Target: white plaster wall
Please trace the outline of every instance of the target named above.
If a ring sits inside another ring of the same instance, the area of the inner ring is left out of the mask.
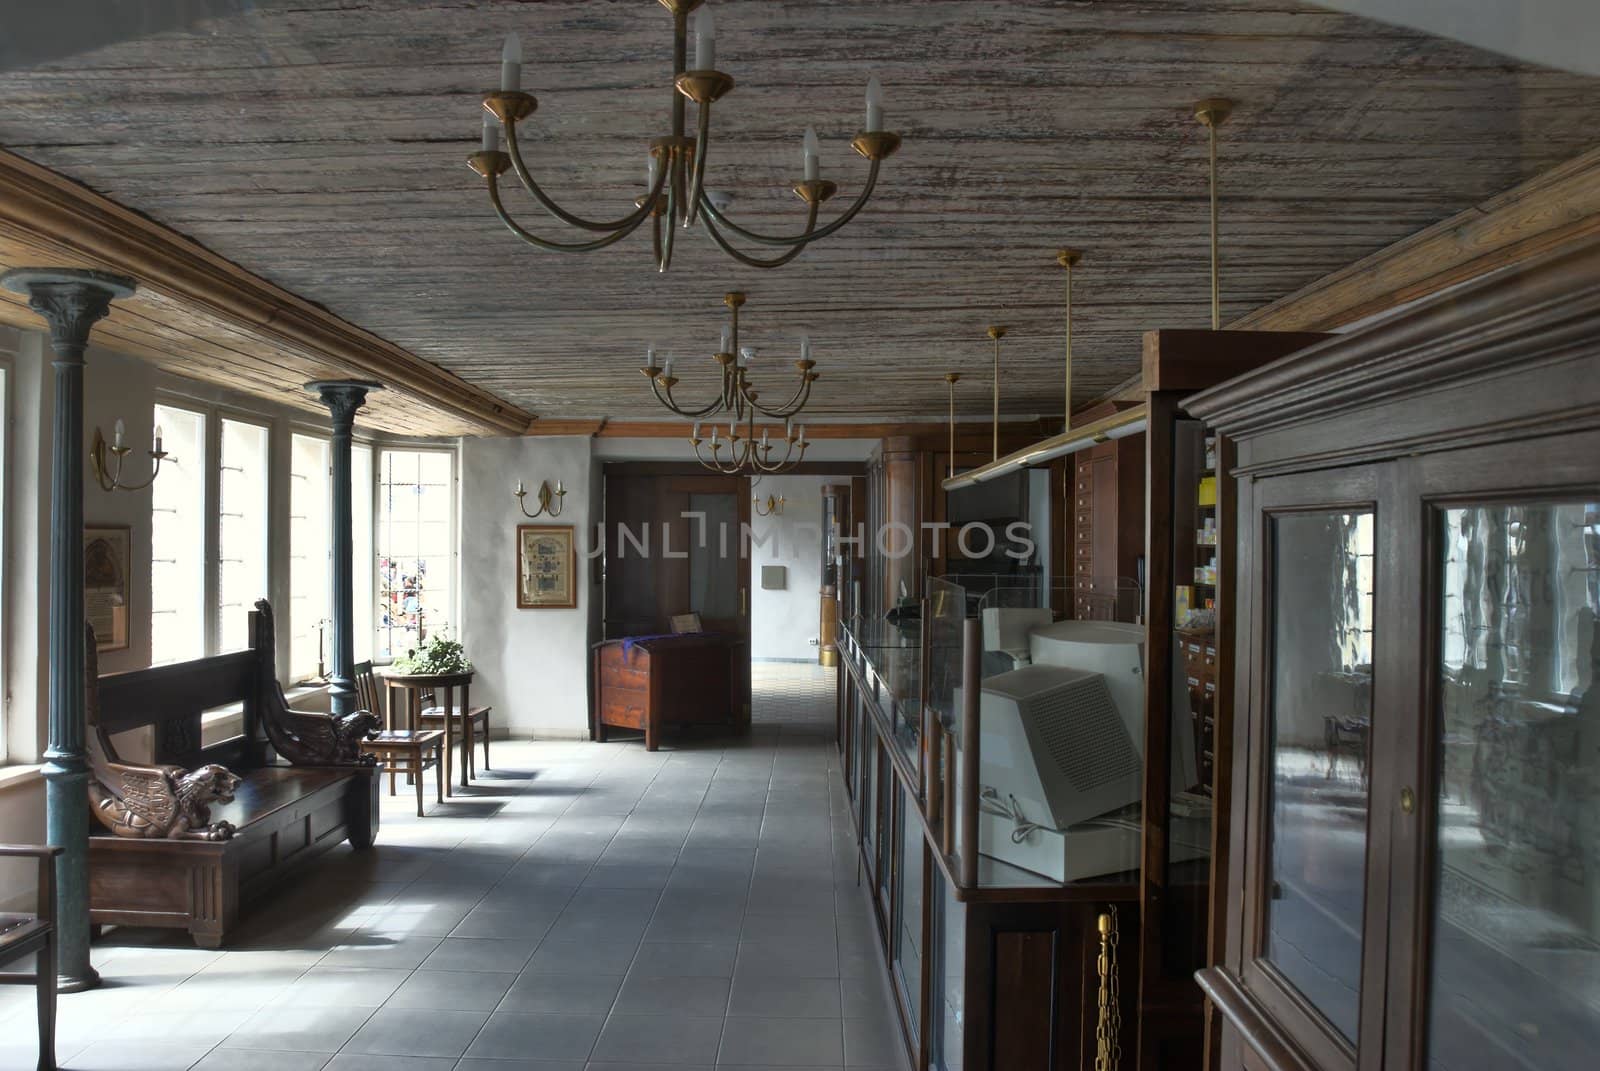
[[[812,643],[818,636],[820,621],[821,555],[819,542],[822,507],[821,488],[830,478],[819,476],[765,476],[753,484],[752,493],[764,507],[768,495],[785,497],[782,514],[761,518],[752,507],[751,575],[752,587],[751,622],[752,660],[815,661],[819,649]],[[761,568],[767,565],[783,565],[787,570],[785,590],[766,590],[761,587]]]
[[[595,571],[583,555],[600,509],[591,439],[584,436],[464,439],[461,445],[461,639],[477,670],[472,699],[493,706],[492,724],[516,737],[586,737],[588,726],[588,672],[592,609],[598,592],[590,583]],[[574,525],[579,533],[579,595],[576,609],[519,610],[516,605],[516,528],[525,523]],[[530,502],[541,481],[564,481],[567,493],[561,517],[528,521],[521,514],[511,491],[520,478],[528,488]]]

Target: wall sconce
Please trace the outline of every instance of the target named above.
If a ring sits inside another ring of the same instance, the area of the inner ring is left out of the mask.
[[[104,491],[110,492],[115,490],[134,491],[150,487],[159,473],[161,462],[170,456],[163,448],[163,431],[159,424],[154,430],[153,449],[148,452],[153,462],[151,474],[146,481],[136,484],[123,483],[122,472],[126,456],[133,450],[124,443],[125,429],[124,421],[120,418],[115,422],[112,442],[108,445],[97,426],[90,452],[90,458],[97,481]],[[114,462],[108,467],[106,457],[107,451],[115,458]]]
[[[552,491],[547,481],[541,483],[537,493],[538,508],[531,513],[526,509],[525,498],[527,493],[520,479],[514,492],[523,515],[532,520],[541,516],[557,517],[561,514],[564,503],[565,490],[562,481],[558,480],[555,490]]]
[[[752,497],[756,515],[764,517],[782,515],[785,501],[783,496],[775,497],[769,494],[765,501],[765,509],[762,508],[762,500],[757,496]]]

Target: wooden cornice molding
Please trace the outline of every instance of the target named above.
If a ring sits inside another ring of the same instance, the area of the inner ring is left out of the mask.
[[[1329,331],[1411,302],[1502,267],[1519,263],[1600,231],[1600,149],[1592,150],[1389,246],[1233,322],[1230,330]]]
[[[0,149],[0,240],[48,258],[42,266],[96,267],[134,277],[141,289],[202,318],[216,320],[223,334],[242,335],[353,377],[372,378],[449,419],[445,422],[496,435],[517,435],[527,428],[532,416],[454,375],[215,254],[198,243],[59,174]],[[254,392],[277,400],[300,384],[262,382]],[[197,362],[194,378],[208,379],[203,362]],[[374,395],[373,407],[385,405],[382,396]]]

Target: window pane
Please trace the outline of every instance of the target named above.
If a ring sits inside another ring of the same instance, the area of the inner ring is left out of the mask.
[[[452,624],[454,559],[453,494],[453,454],[443,451],[385,451],[381,453],[376,545],[376,642],[373,654],[376,659],[398,658]]]
[[[1273,520],[1270,837],[1270,894],[1267,898],[1265,956],[1345,1037],[1355,1042],[1358,1023],[1368,801],[1367,752],[1372,720],[1372,624],[1374,526],[1372,513],[1285,514]]]
[[[329,457],[327,440],[296,433],[291,440],[290,535],[290,679],[306,681],[321,674],[330,663],[331,631],[329,624],[331,601],[331,538]]]
[[[1488,505],[1440,511],[1442,582],[1440,597],[1442,665],[1438,667],[1437,843],[1432,912],[1432,978],[1428,1028],[1429,1064],[1434,1069],[1573,1071],[1594,1066],[1600,1031],[1600,693],[1593,681],[1600,662],[1600,503]]]
[[[267,596],[268,538],[269,430],[263,426],[223,418],[220,424],[217,638],[219,651],[239,650],[248,646],[248,615],[256,601]]]
[[[205,468],[205,415],[165,405],[155,405],[153,419],[162,434],[163,448],[171,455],[162,462],[160,476],[152,483],[151,660],[156,665],[200,658],[205,656]]]

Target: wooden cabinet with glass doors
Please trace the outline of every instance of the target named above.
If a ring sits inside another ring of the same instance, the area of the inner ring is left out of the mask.
[[[1223,960],[1198,976],[1223,1016],[1221,1068],[1568,1071],[1593,1068],[1600,1052],[1600,572],[1600,245],[1588,243],[1488,276],[1194,398],[1189,405],[1236,446],[1238,623],[1233,823],[1227,913],[1234,921]]]

